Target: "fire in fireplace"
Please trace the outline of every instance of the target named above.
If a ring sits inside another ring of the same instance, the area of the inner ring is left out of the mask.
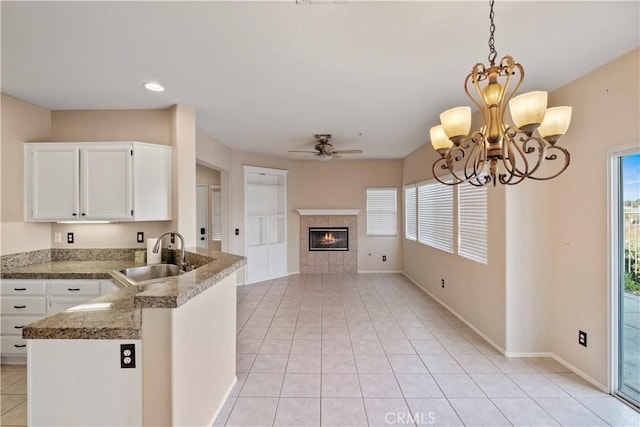
[[[321,228],[315,227],[309,227],[309,251],[349,251],[348,238],[348,227],[325,227]]]

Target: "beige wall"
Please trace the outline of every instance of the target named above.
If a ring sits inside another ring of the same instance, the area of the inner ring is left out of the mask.
[[[192,108],[176,105],[171,110],[172,114],[171,129],[173,152],[173,222],[176,230],[184,236],[186,247],[196,247],[196,174],[195,170],[196,160],[196,133],[195,112]]]
[[[299,161],[296,182],[296,205],[290,205],[290,209],[361,209],[358,218],[358,270],[362,272],[373,271],[402,271],[401,246],[401,232],[400,221],[398,225],[398,235],[394,237],[368,237],[366,223],[366,188],[371,187],[398,187],[398,215],[401,216],[401,205],[400,190],[402,179],[402,160],[354,160],[342,159],[325,162],[311,160]],[[301,217],[294,210],[293,219],[298,226]],[[382,261],[383,254],[387,257],[387,262]]]
[[[402,238],[403,260],[402,270],[418,284],[444,303],[499,347],[504,350],[506,344],[505,335],[506,326],[505,295],[506,278],[505,273],[505,192],[503,187],[491,187],[488,191],[488,219],[489,239],[488,264],[484,265],[419,243]],[[403,162],[403,185],[411,184],[432,179],[431,165],[439,155],[429,146],[425,145],[405,158]],[[441,279],[445,279],[445,288],[440,287]]]
[[[602,384],[607,382],[607,297],[609,293],[607,271],[607,250],[609,243],[607,232],[607,162],[610,150],[615,147],[631,144],[640,144],[640,49],[635,50],[550,94],[549,103],[555,105],[573,105],[572,126],[561,143],[571,151],[572,164],[561,178],[554,181],[551,192],[552,242],[552,314],[551,343],[554,353]],[[589,345],[586,349],[577,344],[578,328],[588,332]]]
[[[222,208],[222,230],[221,250],[227,252],[231,252],[231,231],[230,186],[230,172],[232,165],[232,150],[198,128],[196,130],[196,154],[197,162],[205,166],[213,168],[220,173],[221,198]]]
[[[400,271],[402,267],[400,237],[366,237],[366,187],[400,187],[402,171],[402,160],[341,160],[326,162],[292,160],[240,152],[232,152],[233,162],[231,182],[231,229],[240,228],[240,236],[231,235],[233,253],[244,254],[244,218],[243,165],[248,165],[288,170],[288,221],[287,232],[288,254],[288,272],[300,272],[299,231],[300,217],[295,209],[327,208],[362,209],[359,216],[358,265],[359,271]],[[387,255],[387,262],[381,262],[382,255]]]
[[[46,109],[30,104],[7,95],[1,94],[1,145],[0,149],[1,167],[1,226],[0,255],[51,248],[51,223],[24,223],[24,194],[23,143],[28,142],[48,140],[51,135],[51,112]]]
[[[608,302],[607,249],[609,244],[607,216],[608,202],[607,165],[611,148],[640,143],[640,50],[636,49],[620,58],[549,94],[549,105],[573,105],[572,125],[560,144],[571,152],[572,163],[564,174],[550,182],[526,182],[507,189],[489,188],[489,265],[482,266],[411,241],[403,241],[404,271],[420,284],[512,355],[553,354],[596,383],[606,386],[608,379]],[[437,154],[426,145],[404,159],[404,184],[429,178],[431,164]],[[589,346],[585,348],[576,343],[579,328],[589,333]],[[439,277],[447,278],[447,288],[439,288]]]
[[[167,145],[171,145],[171,109],[161,109],[157,110],[107,110],[75,111],[69,110],[52,112],[52,132],[51,141],[62,142],[137,141]]]
[[[196,184],[216,185],[220,185],[220,172],[216,170],[200,164],[196,164]]]

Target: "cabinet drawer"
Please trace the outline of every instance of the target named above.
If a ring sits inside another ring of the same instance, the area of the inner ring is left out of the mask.
[[[100,295],[100,281],[69,281],[65,280],[63,281],[50,281],[50,294],[58,296],[86,296],[91,297]]]
[[[19,297],[7,296],[2,298],[1,307],[1,311],[3,315],[12,314],[46,315],[46,297]]]
[[[6,337],[4,336],[0,338],[2,354],[27,354],[27,340],[25,340],[20,337]]]
[[[67,310],[71,308],[85,303],[90,300],[90,298],[84,297],[51,297],[49,304],[47,315],[50,316],[57,313]]]
[[[13,316],[12,316],[3,316],[1,320],[1,335],[13,335],[22,336],[22,328],[27,325],[41,319],[42,317]]]
[[[46,295],[46,281],[38,280],[3,280],[1,284],[1,291],[2,295]]]

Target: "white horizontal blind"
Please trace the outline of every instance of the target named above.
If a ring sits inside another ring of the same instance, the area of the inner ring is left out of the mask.
[[[367,188],[367,236],[397,236],[397,188]]]
[[[412,240],[417,240],[417,187],[408,187],[404,189],[405,225],[405,238]]]
[[[487,207],[487,186],[478,187],[463,184],[458,186],[458,254],[463,257],[476,261],[480,263],[487,264],[488,234]]]
[[[448,252],[453,253],[453,187],[437,183],[426,183],[418,187],[418,241],[425,244],[442,250]]]
[[[221,210],[221,190],[217,188],[212,190],[212,229],[213,231],[212,236],[212,240],[217,241],[221,240],[221,231],[222,225]]]

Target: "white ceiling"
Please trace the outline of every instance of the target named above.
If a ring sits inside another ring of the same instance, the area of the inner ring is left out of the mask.
[[[277,2],[1,2],[2,92],[50,109],[130,109],[163,108],[177,103],[196,108],[198,127],[233,149],[297,158],[303,155],[289,155],[286,150],[311,148],[314,133],[333,133],[336,149],[362,148],[365,152],[355,158],[401,158],[428,141],[428,129],[437,123],[440,111],[458,105],[471,105],[463,93],[463,80],[475,62],[487,62],[488,2],[369,2],[353,1],[344,4],[297,5],[294,0]],[[497,58],[509,53],[525,67],[526,77],[522,90],[553,90],[640,45],[639,1],[615,2],[533,2],[497,0],[495,8]],[[151,93],[141,86],[152,79],[166,86],[164,93]]]

